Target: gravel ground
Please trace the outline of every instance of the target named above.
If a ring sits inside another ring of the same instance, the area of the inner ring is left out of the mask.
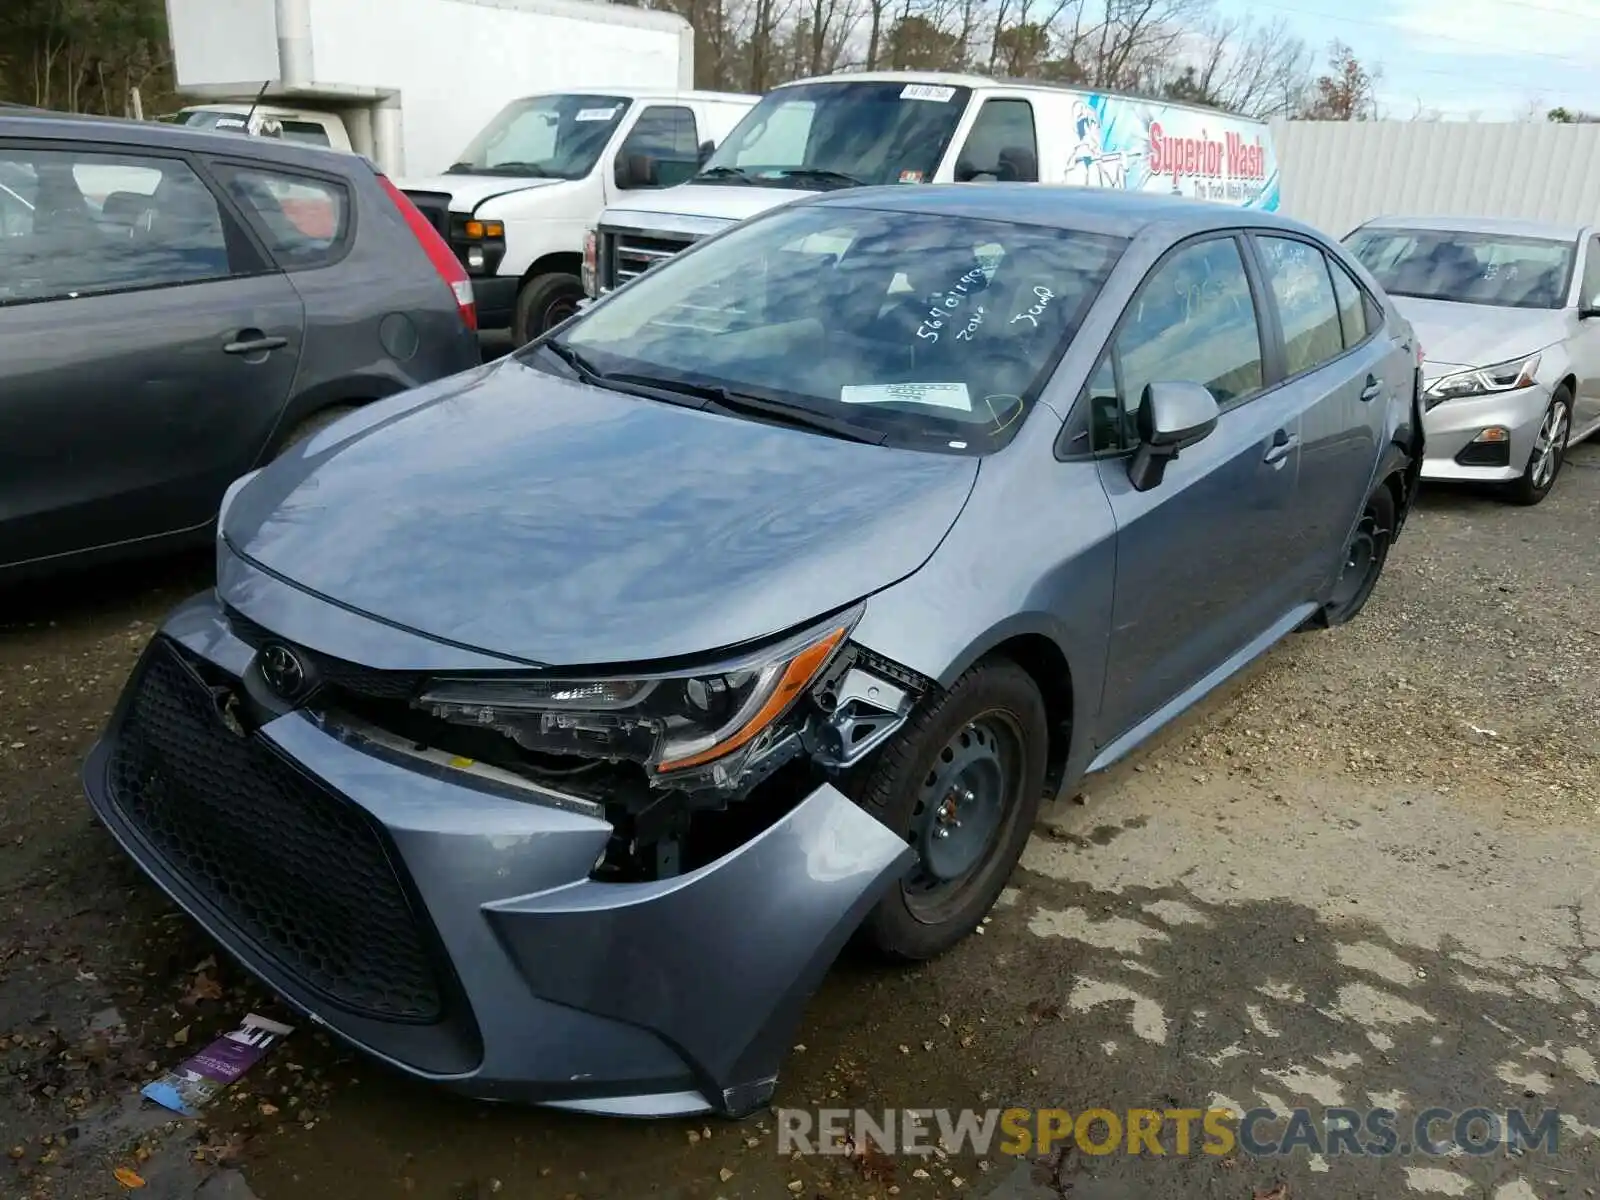
[[[1594,1063],[1600,1004],[1600,559],[1600,445],[1576,448],[1550,501],[1526,511],[1471,493],[1428,491],[1366,615],[1345,630],[1295,637],[1148,750],[1047,811],[1011,890],[984,931],[938,963],[906,972],[841,962],[813,1004],[777,1097],[779,1105],[1161,1107],[1551,1105],[1567,1114],[1555,1156],[1419,1159],[1086,1158],[1037,1163],[959,1153],[927,1161],[780,1157],[771,1117],[738,1124],[622,1123],[473,1105],[398,1080],[301,1029],[201,1122],[167,1121],[133,1095],[139,1085],[251,1011],[281,1011],[160,898],[89,819],[75,774],[139,650],[166,609],[209,582],[204,557],[67,581],[0,601],[0,1004],[0,1195],[93,1199],[124,1193],[112,1170],[137,1171],[141,1196],[314,1200],[352,1197],[762,1197],[786,1196],[1189,1197],[1593,1196],[1600,1187],[1600,1076]]]

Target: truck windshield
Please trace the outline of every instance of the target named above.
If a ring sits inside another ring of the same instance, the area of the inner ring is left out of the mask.
[[[631,103],[627,97],[593,94],[555,94],[525,98],[508,104],[462,153],[447,173],[544,177],[574,179],[585,177],[593,168]]]
[[[1391,295],[1500,307],[1557,309],[1563,308],[1575,258],[1576,242],[1540,238],[1443,230],[1374,227],[1358,231],[1346,240],[1351,251]]]
[[[970,88],[910,82],[818,82],[784,87],[769,93],[752,109],[712,155],[697,182],[788,187],[821,190],[847,186],[931,181],[970,98]]]
[[[710,410],[789,412],[795,424],[848,429],[861,439],[949,453],[983,454],[1013,437],[1126,245],[1124,240],[1069,229],[941,214],[896,212],[826,202],[779,207],[652,269],[586,312],[550,344],[602,387],[608,380],[688,395]]]

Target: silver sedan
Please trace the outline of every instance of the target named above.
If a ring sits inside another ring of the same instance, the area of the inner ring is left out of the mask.
[[[1425,479],[1495,484],[1519,504],[1537,504],[1551,491],[1568,447],[1600,430],[1600,238],[1593,229],[1526,221],[1392,216],[1366,223],[1344,239],[1355,256],[1372,272],[1416,330],[1424,353]]]

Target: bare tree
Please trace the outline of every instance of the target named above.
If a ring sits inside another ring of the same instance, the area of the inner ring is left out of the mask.
[[[1358,60],[1350,46],[1335,40],[1329,47],[1328,71],[1314,81],[1309,102],[1302,115],[1310,119],[1348,121],[1377,119],[1375,86],[1382,74],[1377,68],[1369,69]]]

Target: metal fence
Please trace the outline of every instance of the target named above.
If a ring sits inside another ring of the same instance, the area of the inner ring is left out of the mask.
[[[1600,126],[1534,123],[1274,121],[1272,128],[1279,165],[1282,211],[1339,238],[1367,219],[1386,214],[1492,216],[1600,225]]]

